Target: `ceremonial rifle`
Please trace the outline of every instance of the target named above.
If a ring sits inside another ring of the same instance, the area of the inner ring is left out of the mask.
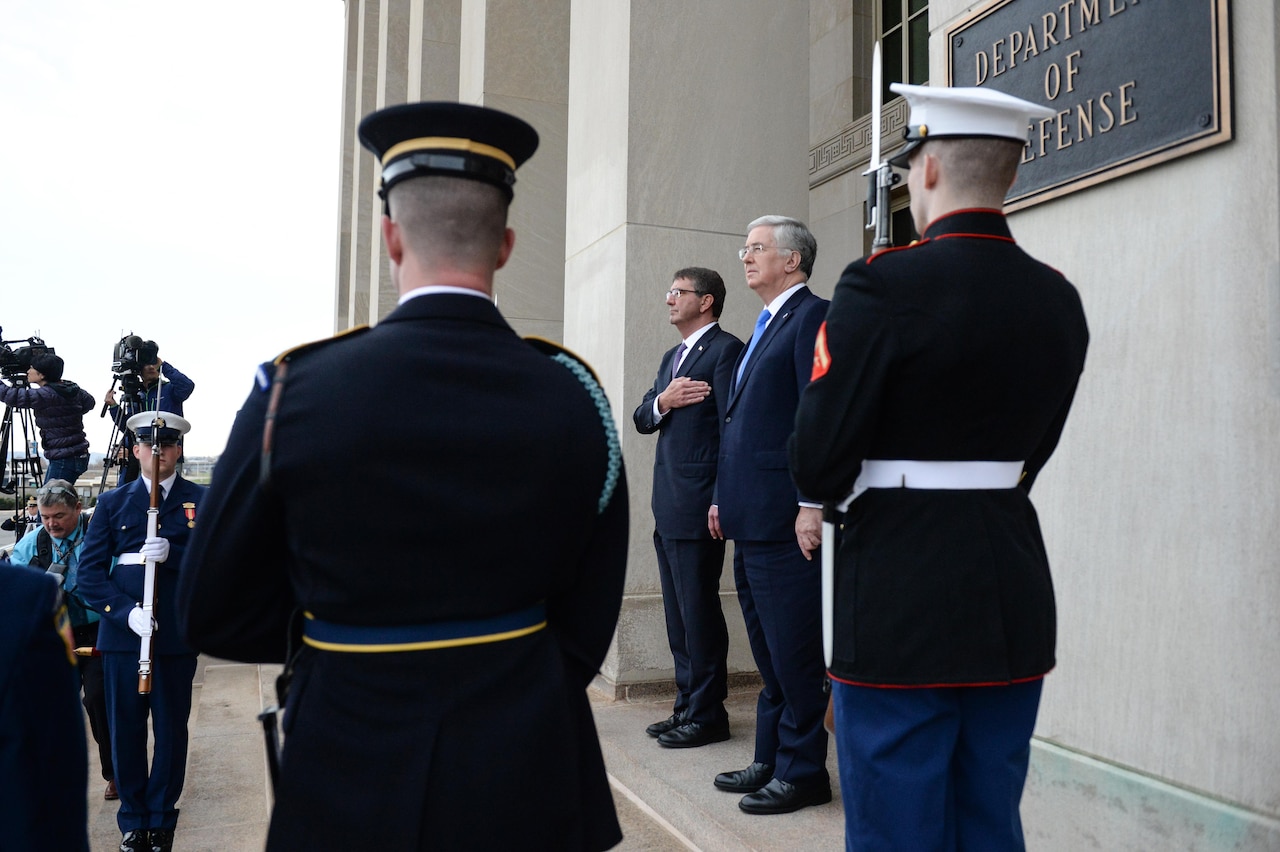
[[[872,63],[872,148],[868,168],[864,175],[868,178],[867,217],[865,229],[874,232],[871,250],[873,254],[892,245],[890,198],[893,187],[902,179],[882,156],[882,67],[881,46],[878,40],[874,45]],[[821,562],[823,652],[826,665],[830,669],[833,657],[834,633],[834,567],[836,544],[836,525],[852,500],[847,499],[840,504],[825,503],[823,507]]]
[[[151,690],[152,668],[152,635],[154,630],[155,584],[157,563],[148,557],[145,561],[143,599],[140,606],[152,627],[141,637],[139,663],[138,694],[149,694]],[[147,519],[147,539],[155,538],[158,534],[158,520],[161,485],[159,480],[160,464],[160,452],[159,433],[164,424],[157,411],[151,425],[151,446],[152,454],[150,500]]]
[[[882,130],[881,126],[882,98],[882,63],[880,42],[876,41],[873,52],[872,83],[872,147],[868,169],[864,174],[868,179],[867,218],[866,230],[874,231],[872,253],[888,247],[892,244],[890,197],[892,189],[901,179],[888,162],[882,159]]]

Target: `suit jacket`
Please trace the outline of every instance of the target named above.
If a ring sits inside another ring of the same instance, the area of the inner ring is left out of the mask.
[[[721,527],[726,537],[736,540],[779,541],[794,539],[799,500],[804,499],[792,482],[787,459],[787,440],[792,432],[796,407],[811,375],[815,337],[829,303],[803,287],[789,298],[761,336],[740,380],[734,383],[723,420],[716,496]]]
[[[97,646],[102,651],[139,651],[139,638],[128,625],[129,611],[143,600],[145,569],[143,564],[113,565],[113,559],[125,553],[137,552],[145,541],[150,497],[145,481],[140,478],[101,495],[92,516],[80,556],[78,575],[78,593],[102,617]],[[154,617],[158,628],[153,635],[152,651],[156,654],[189,654],[195,652],[182,639],[176,615],[179,567],[192,536],[199,509],[209,489],[178,476],[159,508],[157,533],[169,541],[171,551],[166,561],[156,566]]]
[[[608,650],[621,605],[628,537],[627,485],[607,401],[583,368],[545,354],[516,335],[491,302],[463,294],[431,294],[409,300],[371,329],[286,354],[288,372],[276,417],[269,483],[260,483],[264,420],[276,367],[267,363],[236,419],[183,572],[183,630],[196,649],[242,661],[283,661],[295,609],[344,625],[363,627],[420,625],[494,617],[546,601],[548,627],[520,638],[455,648],[394,653],[346,653],[305,649],[286,703],[288,731],[268,848],[527,848],[529,843],[562,849],[607,848],[620,836],[586,691]],[[382,522],[376,531],[354,518],[353,500],[373,500]],[[503,818],[495,821],[484,803],[503,802]]]
[[[667,351],[662,358],[655,382],[633,414],[634,425],[641,434],[659,433],[654,465],[651,503],[657,531],[664,539],[710,539],[706,515],[713,500],[720,443],[720,425],[726,411],[735,362],[743,348],[743,342],[717,324],[703,334],[685,358],[678,375],[705,382],[711,386],[711,395],[701,403],[671,410],[660,421],[654,417],[653,401],[670,383],[677,346]]]
[[[1055,609],[1048,562],[1029,489],[1058,442],[1084,363],[1088,334],[1079,295],[1061,274],[1030,257],[1016,245],[999,211],[958,211],[931,224],[920,243],[853,262],[840,279],[823,331],[826,371],[807,388],[798,411],[791,457],[797,484],[825,502],[839,502],[849,493],[864,459],[947,461],[1024,461],[1021,488],[994,490],[870,489],[852,503],[837,564],[834,677],[858,683],[901,685],[1006,683],[1041,676],[1054,665]]]

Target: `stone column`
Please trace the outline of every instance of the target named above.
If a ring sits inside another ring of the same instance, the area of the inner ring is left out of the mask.
[[[457,99],[460,0],[347,0],[346,90],[344,94],[342,188],[338,281],[335,309],[335,331],[359,324],[375,322],[395,308],[399,296],[392,282],[380,231],[381,203],[376,194],[381,169],[372,156],[360,146],[355,131],[364,115],[384,106],[418,100]]]
[[[508,224],[516,231],[516,244],[511,260],[495,277],[495,292],[499,309],[518,332],[562,341],[564,301],[565,147],[569,81],[569,0],[462,0],[459,99],[507,111],[531,123],[541,136],[537,153],[519,170]]]
[[[655,438],[636,434],[630,415],[653,381],[661,354],[679,341],[668,322],[662,296],[676,269],[695,264],[719,270],[729,290],[722,325],[746,340],[761,305],[745,284],[737,253],[750,220],[769,212],[808,219],[807,158],[809,131],[808,9],[762,0],[646,0],[634,3],[581,0],[572,7],[568,131],[568,193],[565,278],[565,343],[591,361],[603,380],[619,424],[631,487],[632,529],[628,582],[615,646],[602,673],[622,694],[659,682],[668,690],[672,669],[651,534],[650,486]],[[727,560],[721,601],[731,629],[730,672],[754,671]]]

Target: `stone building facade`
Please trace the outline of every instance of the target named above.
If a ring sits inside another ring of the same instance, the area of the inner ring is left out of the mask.
[[[1234,0],[1201,0],[1164,4],[1123,0],[1011,1],[1033,10],[1089,21],[1202,6],[1220,15],[1228,61],[1220,88],[1232,125],[1222,143],[1108,176],[1011,214],[1013,233],[1030,252],[1062,270],[1081,289],[1093,336],[1086,373],[1062,445],[1035,489],[1059,593],[1059,666],[1047,682],[1023,813],[1034,849],[1280,849],[1280,628],[1280,126],[1280,23],[1273,0]],[[653,442],[627,428],[663,351],[675,342],[661,299],[674,269],[695,264],[719,269],[730,289],[722,324],[745,338],[758,308],[734,256],[750,219],[771,212],[807,220],[819,239],[814,291],[828,297],[844,265],[864,252],[863,208],[870,113],[870,44],[898,21],[897,79],[947,83],[949,32],[989,4],[941,0],[345,0],[347,19],[341,203],[334,329],[379,320],[396,302],[378,232],[377,166],[354,138],[362,114],[407,100],[463,100],[509,110],[536,125],[543,144],[520,174],[511,219],[518,236],[513,261],[497,277],[498,306],[520,332],[560,339],[597,367],[620,423],[631,482],[634,532],[623,616],[600,682],[622,695],[671,678],[647,506]],[[722,599],[731,623],[731,669],[746,676],[753,668],[728,570]],[[900,102],[889,101],[880,119],[893,146],[906,116]]]

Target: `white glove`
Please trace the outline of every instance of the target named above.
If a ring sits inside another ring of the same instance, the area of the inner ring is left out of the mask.
[[[146,539],[139,552],[145,561],[152,561],[158,563],[166,561],[169,554],[170,548],[169,542],[164,537],[151,537]]]
[[[128,618],[129,627],[138,635],[144,637],[152,635],[156,630],[156,625],[154,619],[147,616],[147,615],[140,606],[135,606],[130,612]]]

